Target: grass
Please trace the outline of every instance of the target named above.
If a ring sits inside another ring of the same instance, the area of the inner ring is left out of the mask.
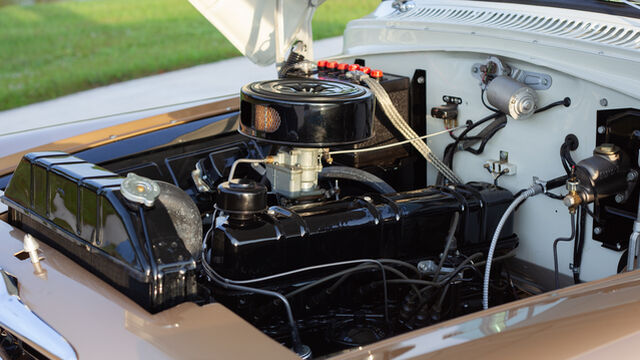
[[[5,110],[108,84],[224,59],[241,55],[187,0],[90,0],[78,2],[70,1],[23,6],[0,7],[0,110]],[[374,10],[380,0],[329,0],[317,10],[313,23],[315,40],[340,35],[349,20],[364,16]]]

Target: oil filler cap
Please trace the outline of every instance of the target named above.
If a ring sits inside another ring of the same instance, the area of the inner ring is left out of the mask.
[[[216,208],[226,213],[240,217],[248,217],[254,214],[267,211],[267,190],[265,186],[249,179],[236,179],[221,183],[218,187],[218,195],[216,201]]]

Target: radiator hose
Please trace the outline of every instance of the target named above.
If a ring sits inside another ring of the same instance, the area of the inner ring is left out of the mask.
[[[518,196],[513,201],[506,210],[499,222],[494,233],[487,256],[483,286],[483,296],[482,301],[483,309],[488,309],[489,297],[489,293],[490,273],[493,257],[501,231],[509,217],[519,205],[521,203],[525,200],[530,197],[544,192],[544,187],[540,184],[536,184],[525,190]]]

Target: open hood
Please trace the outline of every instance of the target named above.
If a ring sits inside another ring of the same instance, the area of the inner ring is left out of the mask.
[[[269,65],[275,62],[279,64],[284,60],[284,55],[290,46],[299,39],[307,45],[305,57],[312,58],[312,50],[311,41],[312,37],[311,26],[311,20],[315,10],[324,0],[190,0],[194,7],[201,13],[245,56],[258,65]]]

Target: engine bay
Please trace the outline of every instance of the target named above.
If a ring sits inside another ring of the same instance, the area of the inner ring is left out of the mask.
[[[556,156],[542,161],[552,165],[523,181],[520,174],[538,171],[505,150],[485,157],[511,126],[554,112],[568,118],[581,99],[563,95],[552,101],[543,93],[553,87],[554,73],[491,55],[470,61],[464,95],[457,86],[436,95],[439,104],[427,107],[427,70],[414,68],[410,77],[368,68],[367,63],[383,63],[374,57],[343,62],[329,61],[308,62],[294,49],[275,80],[253,82],[241,88],[239,113],[228,116],[238,131],[207,134],[206,128],[218,119],[192,131],[202,134],[195,139],[92,163],[81,156],[55,152],[31,153],[22,159],[2,199],[9,207],[9,223],[42,238],[154,314],[187,300],[202,304],[220,302],[267,335],[305,358],[320,357],[369,344],[413,330],[581,281],[581,268],[589,221],[593,220],[592,237],[619,259],[616,272],[637,268],[638,151],[640,144],[637,108],[599,110],[589,155],[574,159],[577,149],[586,153],[584,137],[569,126],[552,152]],[[542,263],[522,255],[538,223],[518,226],[519,207],[533,196],[553,203],[554,215],[563,212],[562,228],[551,228],[555,238]],[[461,121],[469,103],[468,92],[484,107],[475,120]],[[512,264],[519,257],[547,271],[537,275]],[[557,253],[562,242],[573,242],[573,254]],[[472,167],[466,158],[484,156],[480,166]],[[515,187],[513,180],[517,173],[526,186]],[[560,268],[559,259],[571,263],[570,269]],[[426,128],[438,124],[437,132]]]

